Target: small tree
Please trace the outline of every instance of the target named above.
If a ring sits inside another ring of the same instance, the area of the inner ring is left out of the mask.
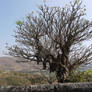
[[[17,25],[15,33],[15,37],[17,45],[14,45],[10,47],[8,47],[9,53],[10,55],[24,58],[28,61],[37,61],[37,63],[38,65],[40,61],[41,62],[43,63],[43,68],[46,69],[46,65],[48,62],[50,72],[55,72],[58,79],[58,82],[65,82],[69,77],[70,72],[81,65],[81,64],[85,64],[91,62],[92,60],[92,46],[90,46],[87,48],[82,45],[79,45],[83,42],[84,42],[92,37],[92,32],[91,28],[92,26],[92,22],[91,22],[84,18],[85,12],[85,8],[86,7],[82,6],[82,2],[78,0],[74,0],[76,1],[70,3],[70,4],[65,6],[64,8],[56,7],[50,7],[45,4],[44,5],[39,7],[39,11],[35,16],[32,12],[28,17],[27,15],[26,20],[16,22]]]

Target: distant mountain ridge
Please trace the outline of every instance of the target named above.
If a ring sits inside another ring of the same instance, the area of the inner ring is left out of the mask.
[[[5,57],[0,57],[0,70],[4,70],[13,71],[24,71],[35,70],[42,69],[42,65],[37,65],[36,62],[29,63],[25,63],[21,62],[19,63],[15,61],[18,60],[17,58],[13,57],[9,57],[3,56]]]
[[[42,64],[37,65],[36,62],[30,62],[32,63],[28,62],[30,63],[25,63],[21,62],[19,63],[16,61],[20,59],[14,57],[12,57],[8,56],[10,57],[6,56],[2,56],[4,57],[0,57],[0,70],[3,71],[1,70],[6,71],[6,70],[9,71],[29,71],[27,72],[32,71],[37,71],[42,70]],[[81,67],[80,66],[80,70],[83,70],[84,71],[89,69],[92,70],[92,64],[89,64],[89,65]],[[20,61],[21,61],[22,60],[20,60]]]

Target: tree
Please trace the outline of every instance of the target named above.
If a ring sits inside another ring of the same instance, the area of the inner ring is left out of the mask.
[[[75,2],[70,2],[70,4],[65,6],[64,8],[56,7],[50,7],[45,4],[40,6],[39,9],[39,10],[35,16],[33,12],[27,16],[25,20],[16,22],[17,26],[16,27],[15,36],[16,42],[17,44],[10,47],[8,47],[9,53],[9,54],[13,56],[22,57],[28,61],[36,61],[38,65],[40,61],[41,62],[43,63],[43,68],[46,69],[48,63],[49,68],[50,72],[55,72],[58,79],[58,82],[65,82],[69,77],[70,72],[78,67],[83,64],[86,64],[92,61],[92,48],[91,44],[88,48],[80,44],[82,43],[90,39],[91,39],[92,35],[92,29],[91,31],[92,23],[86,19],[85,18],[85,6],[83,6],[81,1],[77,0],[73,1]]]

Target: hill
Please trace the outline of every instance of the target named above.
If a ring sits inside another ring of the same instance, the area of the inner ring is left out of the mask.
[[[36,64],[36,62],[30,62],[32,63],[28,62],[30,63],[25,63],[21,62],[19,63],[15,61],[19,59],[18,58],[12,57],[0,57],[0,70],[4,70],[13,71],[27,71],[32,70],[30,71],[35,70],[36,70],[40,69],[38,70],[42,69],[42,65],[41,64],[39,65]]]

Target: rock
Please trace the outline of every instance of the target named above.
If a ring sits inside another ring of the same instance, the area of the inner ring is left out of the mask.
[[[0,92],[92,92],[92,83],[61,83],[63,84],[59,84],[45,85],[38,85],[24,86],[19,86],[5,87],[0,87]]]

